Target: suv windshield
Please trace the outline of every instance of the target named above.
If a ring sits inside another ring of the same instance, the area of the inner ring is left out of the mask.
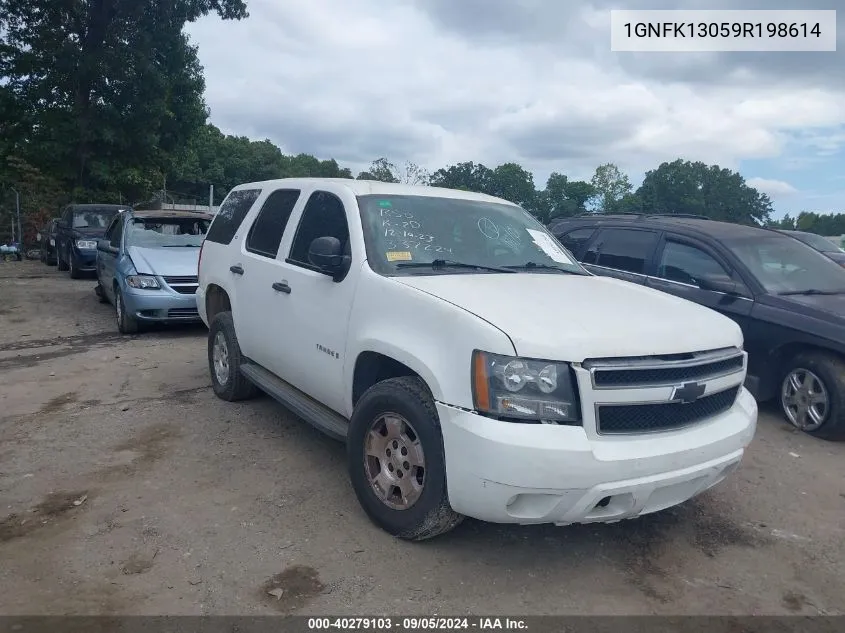
[[[418,195],[365,195],[358,198],[368,258],[373,269],[382,274],[433,274],[435,270],[456,273],[520,272],[535,272],[588,274],[545,228],[542,224],[520,207],[493,202]],[[436,264],[428,269],[425,264]]]
[[[811,292],[815,291],[845,293],[845,270],[826,256],[800,241],[786,236],[768,235],[763,237],[745,238],[726,240],[726,244],[750,271],[767,292],[775,294]]]
[[[117,209],[113,210],[103,209],[76,211],[73,215],[73,228],[100,228],[105,229],[110,223],[117,212]]]
[[[822,252],[840,252],[843,250],[837,247],[833,242],[822,236],[815,234],[800,232],[793,232],[788,234],[809,245],[815,249]]]
[[[134,218],[133,222],[127,227],[126,245],[150,248],[169,247],[197,247],[201,246],[208,228],[210,221],[204,218]]]

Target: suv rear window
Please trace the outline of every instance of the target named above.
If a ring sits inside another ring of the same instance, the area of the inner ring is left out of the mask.
[[[640,274],[645,274],[646,262],[650,261],[658,240],[658,234],[650,231],[629,229],[604,229],[585,254],[583,260],[584,264],[593,264],[604,267]]]
[[[230,243],[250,209],[261,193],[261,189],[245,189],[230,192],[222,204],[207,233],[206,240],[226,245]]]

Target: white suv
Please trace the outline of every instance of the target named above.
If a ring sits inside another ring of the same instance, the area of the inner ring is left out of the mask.
[[[668,294],[586,272],[543,226],[519,206],[485,195],[437,188],[340,179],[285,179],[239,185],[229,193],[209,230],[200,255],[197,309],[209,328],[208,357],[214,392],[228,402],[251,397],[260,389],[321,430],[347,443],[348,467],[354,491],[371,520],[395,536],[419,541],[446,532],[468,516],[491,522],[523,524],[609,522],[655,512],[685,501],[716,484],[737,467],[756,429],[757,403],[743,386],[747,361],[739,326],[714,311]]]

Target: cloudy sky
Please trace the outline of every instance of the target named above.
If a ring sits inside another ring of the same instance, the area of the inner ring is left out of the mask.
[[[356,172],[381,155],[399,164],[409,160],[431,169],[469,160],[492,166],[513,160],[533,171],[539,188],[552,170],[588,180],[598,163],[616,162],[638,186],[645,171],[677,156],[738,169],[751,184],[773,197],[777,215],[804,209],[845,211],[845,3],[841,0],[814,0],[794,3],[783,0],[588,0],[247,0],[251,17],[237,24],[210,17],[188,27],[205,69],[211,121],[227,133],[271,140],[288,152],[333,157]],[[611,53],[609,9],[797,8],[804,4],[813,9],[838,9],[838,53]]]

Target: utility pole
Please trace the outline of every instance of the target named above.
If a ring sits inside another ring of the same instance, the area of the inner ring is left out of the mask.
[[[15,194],[16,198],[16,207],[17,229],[18,235],[17,240],[20,245],[21,250],[23,247],[22,237],[22,232],[20,210],[20,196],[19,192],[15,188],[11,188]],[[14,237],[14,229],[13,231],[13,239]]]
[[[213,213],[213,201],[214,185],[212,184],[210,185],[209,194],[209,213]]]

